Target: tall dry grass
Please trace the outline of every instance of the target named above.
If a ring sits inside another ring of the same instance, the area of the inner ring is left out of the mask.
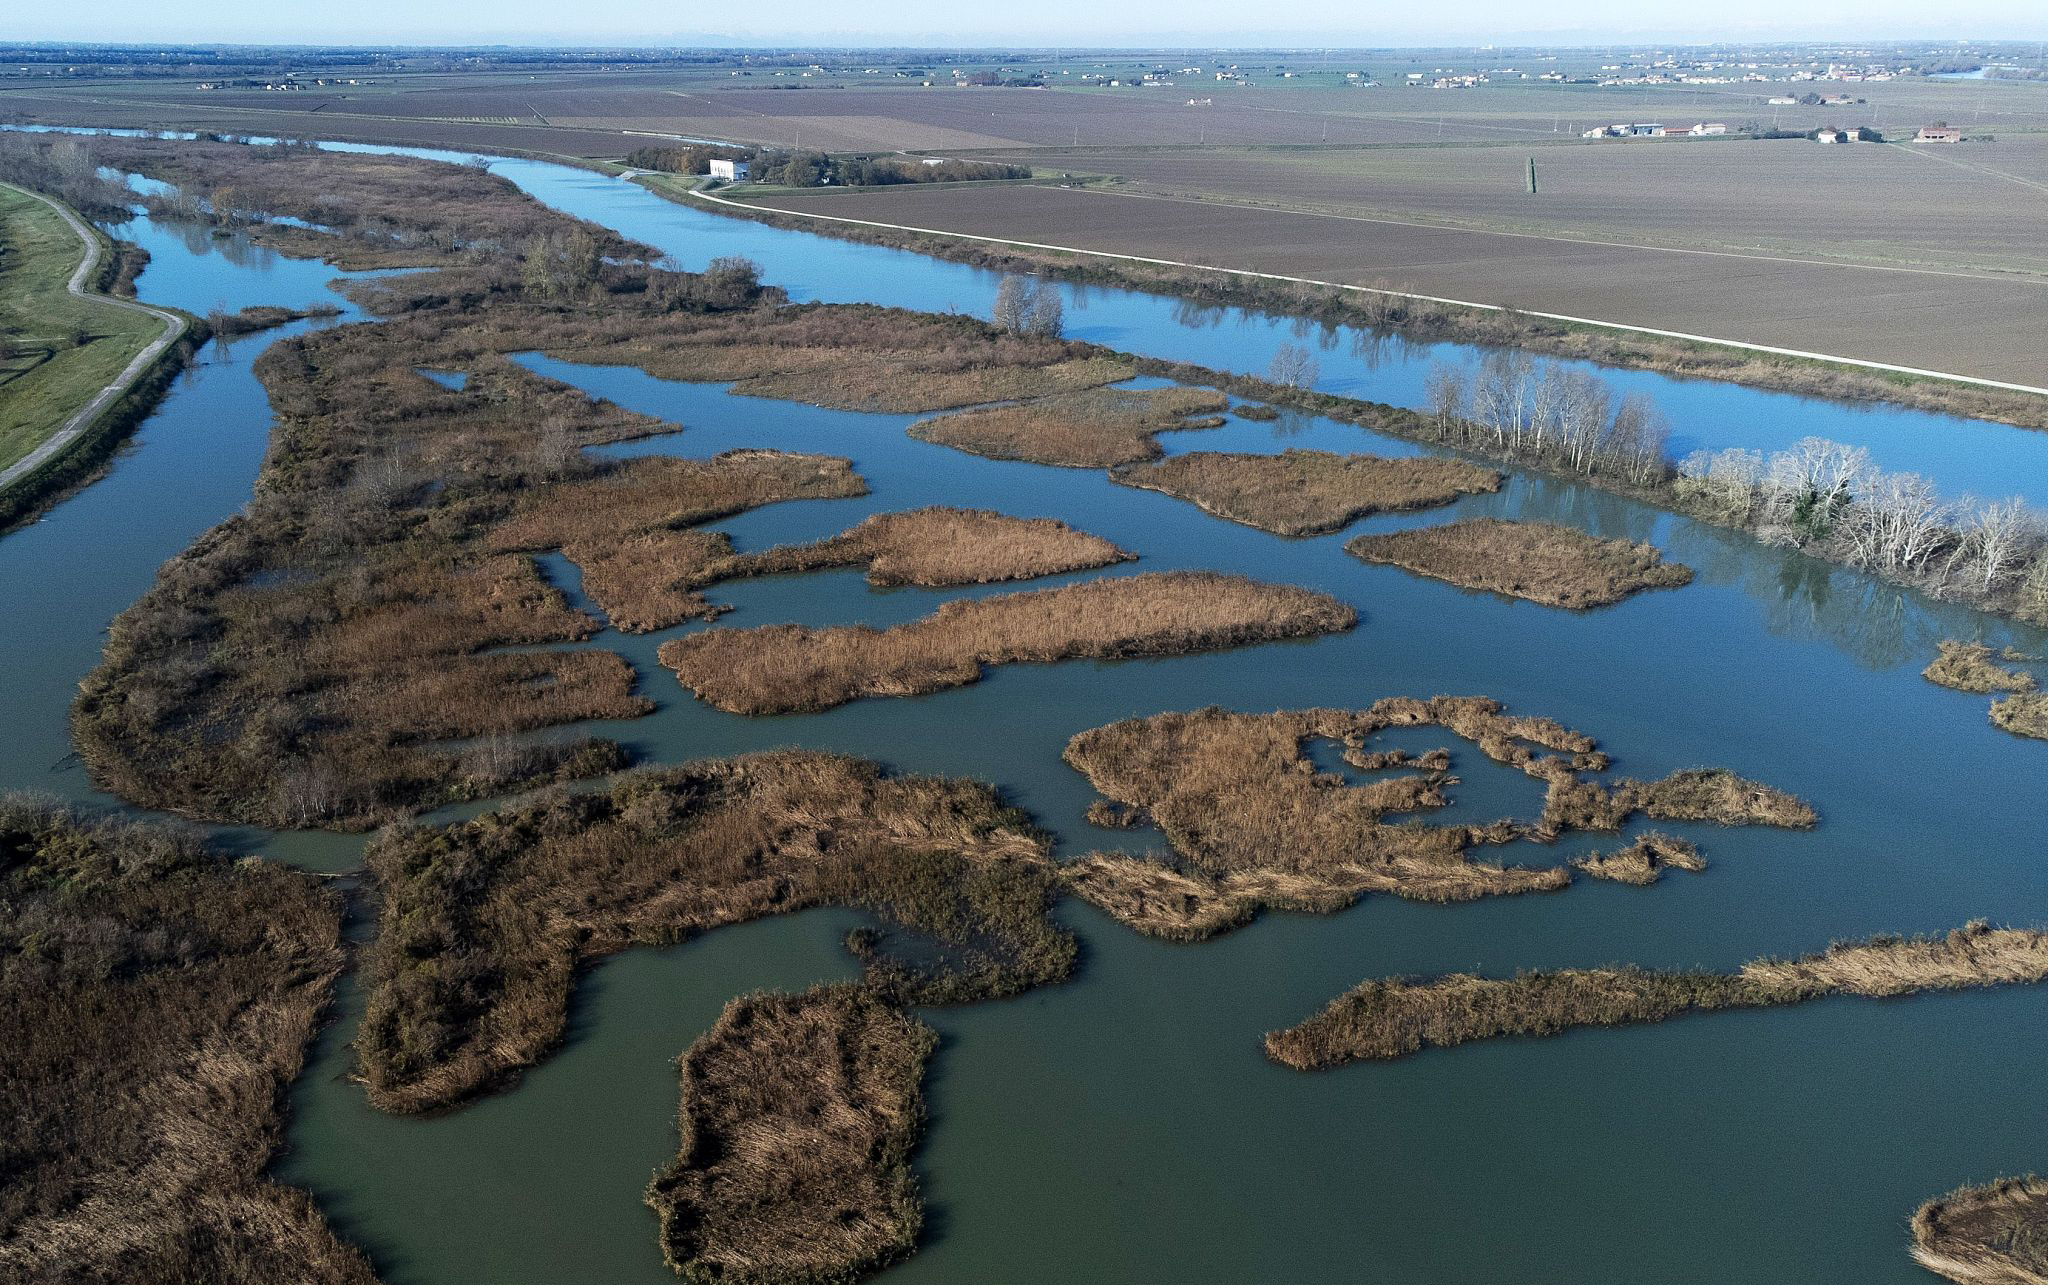
[[[236,1285],[374,1285],[364,1256],[336,1238],[306,1192],[275,1183],[265,1171],[282,1142],[281,1106],[343,961],[339,900],[310,877],[267,863],[233,861],[182,830],[86,820],[50,805],[0,798],[0,1158],[0,1278],[23,1285],[131,1285],[148,1282]]]
[[[1994,702],[1990,710],[1990,719],[1995,726],[2015,735],[2036,739],[2048,739],[2048,694],[2035,692],[2009,696]]]
[[[1942,640],[1938,645],[1938,656],[1922,673],[1929,681],[1959,691],[1983,694],[1999,692],[2022,693],[2033,691],[2038,683],[2031,673],[1998,663],[2001,658],[2008,661],[2022,658],[2009,647],[2001,654],[1986,645],[1955,640]]]
[[[819,711],[863,697],[920,695],[976,682],[985,665],[1186,654],[1338,632],[1354,626],[1354,611],[1321,593],[1211,573],[1179,572],[1120,577],[980,599],[949,602],[921,620],[880,630],[859,625],[818,629],[789,625],[710,630],[665,642],[658,655],[700,699],[729,712],[757,715]]]
[[[1323,1069],[1362,1059],[1392,1059],[1424,1049],[1510,1035],[1545,1036],[1584,1026],[1615,1026],[1663,1020],[1685,1012],[1792,1004],[1830,996],[1894,997],[1927,992],[2048,981],[2048,932],[1990,928],[1975,922],[1946,935],[1922,938],[1885,937],[1832,945],[1822,953],[1789,960],[1763,959],[1744,965],[1737,973],[1657,972],[1631,967],[1531,972],[1509,979],[1487,979],[1461,973],[1425,982],[1390,979],[1363,983],[1299,1025],[1266,1035],[1267,1056],[1299,1070]]]
[[[819,986],[799,994],[758,994],[737,998],[681,1058],[681,1145],[675,1160],[656,1174],[646,1197],[661,1219],[663,1251],[671,1267],[689,1281],[735,1285],[779,1285],[852,1279],[909,1254],[922,1224],[922,1204],[910,1162],[924,1119],[921,1077],[938,1037],[923,1023],[860,986]]]
[[[1959,1189],[1924,1203],[1912,1217],[1913,1258],[1923,1266],[1961,1285],[2048,1285],[2048,1180],[2030,1175]]]
[[[915,423],[908,430],[913,437],[987,457],[1069,467],[1106,468],[1156,458],[1163,452],[1155,437],[1163,431],[1219,427],[1229,400],[1224,394],[1205,388],[1170,387],[1144,390],[1100,388],[1009,405],[982,407]]]
[[[1281,535],[1302,536],[1333,532],[1369,514],[1420,510],[1448,504],[1463,496],[1499,490],[1503,476],[1492,469],[1451,457],[1391,458],[1289,449],[1278,455],[1193,452],[1112,470],[1113,482],[1157,491],[1192,502],[1214,515]]]
[[[1468,589],[1477,589],[1551,606],[1578,609],[1609,605],[1646,589],[1681,587],[1692,580],[1691,569],[1663,561],[1655,546],[1589,536],[1572,528],[1549,524],[1480,519],[1385,534],[1357,536],[1345,545],[1347,551],[1365,561],[1389,565]]]
[[[1691,770],[1654,782],[1599,779],[1610,763],[1590,738],[1542,717],[1512,716],[1488,698],[1439,697],[1428,700],[1390,697],[1363,711],[1320,709],[1257,715],[1210,709],[1130,720],[1081,733],[1068,743],[1065,760],[1084,774],[1124,824],[1149,820],[1164,833],[1172,853],[1161,858],[1096,853],[1061,867],[1074,892],[1142,932],[1189,941],[1241,924],[1266,907],[1328,913],[1372,892],[1437,903],[1561,888],[1571,883],[1570,867],[1502,866],[1474,858],[1477,849],[1524,839],[1547,843],[1573,831],[1616,832],[1632,816],[1801,827],[1814,823],[1812,809],[1788,795],[1715,769]],[[1447,825],[1396,818],[1445,806],[1457,781],[1442,750],[1418,757],[1375,750],[1371,738],[1389,727],[1436,726],[1473,744],[1483,755],[1546,783],[1545,808],[1536,818]],[[1315,769],[1304,748],[1313,739],[1337,742],[1353,769],[1396,773],[1357,783]],[[1613,858],[1592,873],[1608,875],[1654,860],[1677,866],[1698,859],[1665,840],[1654,851]]]
[[[804,751],[782,751],[626,775],[605,792],[554,794],[452,826],[387,830],[367,855],[382,896],[378,934],[362,965],[368,999],[355,1046],[372,1103],[389,1111],[441,1108],[504,1083],[547,1055],[561,1038],[573,978],[590,961],[637,944],[668,944],[727,925],[823,905],[859,906],[934,945],[917,963],[899,959],[873,938],[857,941],[871,985],[886,996],[924,1003],[992,997],[1061,979],[1074,963],[1074,942],[1046,914],[1057,886],[1041,835],[985,786],[937,778],[888,776],[864,760]]]

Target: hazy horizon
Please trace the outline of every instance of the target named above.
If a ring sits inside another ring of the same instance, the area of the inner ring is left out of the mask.
[[[373,0],[323,12],[236,0],[199,5],[109,0],[87,14],[61,9],[19,14],[5,38],[19,42],[386,46],[756,47],[761,46],[975,48],[1433,48],[1493,45],[1568,47],[1655,43],[1696,44],[2048,39],[2048,21],[2037,2],[1975,0],[1931,12],[1923,0],[1875,0],[1859,9],[1818,18],[1790,12],[1775,0],[1734,0],[1712,11],[1649,10],[1617,0],[1589,0],[1566,11],[1569,21],[1533,22],[1527,6],[1502,0],[1479,0],[1456,10],[1361,23],[1356,7],[1329,0],[1301,0],[1252,25],[1242,7],[1213,0],[1141,0],[1113,7],[1059,0],[1027,6],[990,5],[968,13],[943,0],[905,0],[890,10],[890,21],[851,25],[845,7],[822,0],[783,0],[751,8],[747,25],[718,30],[665,22],[675,9],[651,0],[618,0],[597,15],[570,12],[547,0],[500,0],[484,16],[440,6]]]

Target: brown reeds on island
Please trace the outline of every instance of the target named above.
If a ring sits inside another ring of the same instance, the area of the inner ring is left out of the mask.
[[[1059,466],[1105,468],[1156,458],[1163,453],[1155,435],[1168,430],[1220,427],[1229,397],[1212,389],[1172,386],[1145,390],[1104,387],[1003,406],[982,407],[913,423],[910,436],[983,456]]]
[[[1676,588],[1691,582],[1693,572],[1685,566],[1664,562],[1656,548],[1648,544],[1601,538],[1555,524],[1478,519],[1385,534],[1357,536],[1345,545],[1347,551],[1365,561],[1390,565],[1464,588],[1482,590],[1550,606],[1581,609],[1610,605],[1645,589]]]
[[[738,554],[726,534],[658,526],[615,538],[580,538],[563,546],[563,553],[583,571],[583,589],[616,627],[628,633],[662,629],[693,617],[714,618],[726,609],[707,600],[701,591],[723,582],[747,577],[863,566],[869,582],[878,586],[952,586],[1020,580],[1104,566],[1136,558],[1110,542],[1051,519],[1024,519],[990,511],[937,506],[872,516],[838,535],[814,542]],[[500,538],[531,541],[530,533]]]
[[[918,414],[1017,399],[1058,397],[1125,380],[1137,373],[1129,357],[1053,338],[1005,333],[971,317],[914,312],[873,305],[813,305],[695,318],[654,333],[615,332],[565,336],[546,351],[576,362],[634,365],[660,378],[684,381],[733,381],[732,393],[797,401],[847,410]]]
[[[1938,645],[1938,656],[1923,671],[1923,677],[1939,685],[1970,693],[2024,693],[2034,691],[2038,682],[2029,671],[2012,668],[2008,662],[2026,659],[2010,647],[1997,652],[1986,644],[1943,639]]]
[[[2048,695],[2037,691],[2014,695],[1993,702],[1989,712],[1992,723],[1999,728],[2015,735],[2037,739],[2048,739]]]
[[[1961,1285],[2048,1285],[2048,1179],[2029,1174],[1962,1188],[1924,1203],[1912,1217],[1913,1258],[1921,1265]]]
[[[920,695],[976,682],[986,665],[1179,655],[1340,632],[1355,625],[1356,612],[1334,599],[1311,590],[1207,572],[1173,572],[1117,577],[944,604],[929,617],[884,629],[861,626],[812,628],[790,625],[708,630],[665,642],[658,652],[661,663],[675,670],[681,684],[718,709],[751,715],[815,712],[863,697]]]
[[[375,1285],[365,1257],[336,1238],[308,1193],[276,1183],[265,1171],[283,1141],[282,1105],[343,963],[340,901],[314,878],[271,863],[233,860],[180,828],[84,819],[52,805],[0,798],[0,1131],[0,1280],[75,1285],[131,1285],[135,1282],[234,1282],[238,1285]]]
[[[1421,982],[1392,979],[1365,982],[1295,1027],[1269,1033],[1264,1042],[1269,1058],[1300,1070],[1324,1069],[1359,1060],[1398,1058],[1421,1050],[1510,1035],[1546,1036],[1585,1026],[1613,1026],[1659,1021],[1685,1012],[1792,1004],[1829,996],[1895,997],[1930,991],[2038,983],[2048,979],[2048,933],[1971,924],[1948,934],[1921,938],[1882,937],[1833,945],[1821,953],[1788,960],[1760,959],[1734,973],[1653,971],[1630,967],[1541,971],[1498,980],[1458,974]]]
[[[1624,848],[1611,853],[1597,854],[1574,860],[1572,865],[1592,877],[1639,886],[1654,884],[1667,868],[1696,872],[1706,869],[1705,862],[1692,842],[1652,831],[1639,836]]]
[[[1095,853],[1061,865],[1061,875],[1073,891],[1135,929],[1170,939],[1196,940],[1242,924],[1267,907],[1328,914],[1371,892],[1439,903],[1561,888],[1572,882],[1571,866],[1501,865],[1476,858],[1474,850],[1524,839],[1547,843],[1573,831],[1616,832],[1631,818],[1804,828],[1815,824],[1814,810],[1790,795],[1719,769],[1690,769],[1653,782],[1602,778],[1610,763],[1591,738],[1546,718],[1509,715],[1498,702],[1479,697],[1389,698],[1360,711],[1321,709],[1250,715],[1213,708],[1130,720],[1081,733],[1070,741],[1064,756],[1105,797],[1088,812],[1097,824],[1156,824],[1170,844],[1170,854]],[[1545,806],[1535,819],[1501,818],[1485,824],[1430,824],[1426,813],[1449,803],[1453,761],[1444,749],[1417,755],[1375,749],[1371,739],[1386,728],[1434,726],[1546,784]],[[1600,877],[1652,876],[1664,866],[1698,868],[1698,852],[1683,841],[1647,834],[1631,848],[1581,867]],[[1315,769],[1304,748],[1314,739],[1335,742],[1352,769],[1387,774],[1358,783]]]
[[[1302,536],[1333,532],[1361,517],[1377,513],[1414,511],[1446,505],[1464,496],[1499,490],[1501,473],[1458,458],[1429,456],[1398,458],[1289,449],[1277,455],[1191,452],[1112,470],[1113,482],[1158,491],[1190,502],[1215,515],[1281,535]]]
[[[911,1253],[922,1223],[922,1204],[910,1160],[925,1118],[921,1082],[936,1036],[925,1024],[861,986],[828,984],[797,994],[757,994],[732,1000],[716,1024],[680,1058],[682,1140],[676,1158],[651,1181],[646,1199],[660,1217],[663,1254],[683,1279],[703,1285],[793,1285],[850,1280]]]
[[[856,941],[870,987],[892,999],[932,1004],[995,997],[1061,979],[1074,963],[1074,940],[1046,916],[1057,888],[1043,836],[985,785],[930,777],[887,776],[870,761],[804,751],[780,751],[627,774],[603,792],[556,792],[455,825],[386,830],[366,853],[381,897],[377,936],[365,954],[366,1009],[354,1043],[371,1102],[382,1109],[408,1113],[444,1107],[504,1083],[547,1055],[561,1038],[573,978],[590,961],[637,944],[670,944],[725,925],[826,905],[861,907],[933,944],[914,963],[900,960],[872,933]]]

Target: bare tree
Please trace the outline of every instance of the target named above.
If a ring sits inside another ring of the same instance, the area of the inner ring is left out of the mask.
[[[1858,502],[1851,508],[1849,519],[1842,524],[1852,559],[1859,565],[1895,574],[1920,575],[1931,560],[1954,535],[1948,524],[1953,509],[1941,499],[1932,481],[1917,473],[1872,473]]]
[[[1023,333],[1028,323],[1033,293],[1030,283],[1023,277],[1013,274],[1005,276],[999,285],[994,302],[993,319],[998,327],[1011,333]]]
[[[1296,388],[1308,388],[1316,382],[1320,374],[1320,364],[1309,349],[1301,345],[1286,343],[1277,348],[1267,370],[1267,379],[1274,383]]]
[[[1854,497],[1856,489],[1871,472],[1868,450],[1810,436],[1771,456],[1765,482],[1774,517],[1791,525],[1809,540],[1826,538]]]
[[[2004,500],[1976,506],[1964,506],[1967,514],[1962,527],[1961,551],[1974,565],[1974,578],[1980,592],[1991,593],[2001,580],[2011,574],[2024,557],[2040,547],[2044,535],[2041,520],[2016,496]]]
[[[1583,474],[1595,473],[1610,429],[1611,394],[1600,379],[1586,371],[1559,371],[1555,378],[1551,413],[1555,426],[1556,445],[1570,468]]]
[[[1064,308],[1060,291],[1049,283],[1041,282],[1034,289],[1025,320],[1025,329],[1032,335],[1056,338],[1062,336],[1064,325]]]
[[[1452,436],[1459,421],[1465,417],[1467,408],[1467,377],[1463,370],[1453,368],[1439,360],[1431,363],[1424,380],[1426,409],[1434,424],[1439,441]]]

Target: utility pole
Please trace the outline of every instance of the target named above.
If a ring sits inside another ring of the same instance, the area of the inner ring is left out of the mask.
[[[1538,194],[1538,184],[1536,164],[1534,157],[1530,156],[1527,162],[1527,187],[1529,194]]]

